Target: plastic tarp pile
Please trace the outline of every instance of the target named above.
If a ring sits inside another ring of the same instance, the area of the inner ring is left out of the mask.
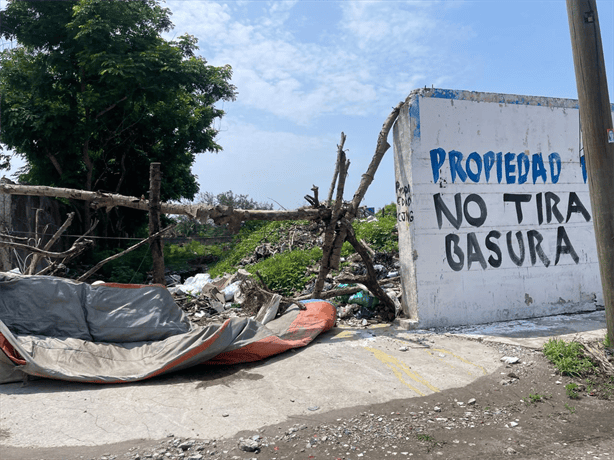
[[[103,383],[133,382],[204,363],[217,364],[232,364],[260,360],[287,350],[307,345],[319,334],[334,326],[336,314],[334,306],[328,302],[316,300],[305,303],[306,310],[293,305],[281,316],[265,325],[253,319],[234,317],[220,324],[203,327],[194,326],[164,287],[153,285],[148,286],[107,284],[95,286],[59,278],[40,276],[23,276],[0,272],[0,383],[20,381],[25,374],[62,380]]]

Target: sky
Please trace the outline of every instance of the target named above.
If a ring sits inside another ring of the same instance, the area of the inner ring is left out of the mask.
[[[199,178],[200,190],[215,194],[231,190],[290,210],[303,205],[314,184],[319,187],[321,197],[326,196],[331,183],[341,131],[347,135],[345,149],[351,163],[345,189],[345,200],[351,199],[373,155],[381,126],[395,105],[404,100],[414,88],[426,87],[553,97],[578,98],[565,0],[540,1],[504,0],[474,1],[331,1],[327,0],[245,1],[166,0],[175,28],[164,37],[170,40],[188,32],[199,40],[200,53],[212,66],[232,65],[232,82],[238,89],[237,101],[220,104],[226,115],[215,123],[222,152],[199,154],[192,170]],[[392,146],[386,153],[362,204],[379,209],[395,200]],[[614,1],[597,1],[610,95],[614,94]]]

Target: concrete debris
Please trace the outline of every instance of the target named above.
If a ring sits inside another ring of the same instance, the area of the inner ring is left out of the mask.
[[[242,451],[249,452],[254,452],[258,451],[260,446],[259,442],[252,439],[246,439],[240,438],[239,441],[239,447]]]

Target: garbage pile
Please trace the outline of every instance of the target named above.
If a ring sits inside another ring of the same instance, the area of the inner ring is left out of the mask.
[[[284,236],[276,243],[267,242],[257,247],[253,254],[243,259],[238,265],[242,267],[234,274],[214,279],[207,273],[200,273],[181,282],[177,275],[173,275],[176,285],[169,285],[169,290],[191,321],[199,325],[204,325],[221,322],[231,317],[240,316],[256,316],[253,306],[263,304],[262,298],[254,299],[250,297],[273,295],[253,287],[262,283],[246,270],[249,266],[275,254],[295,249],[307,249],[322,245],[322,227],[315,223],[305,225],[298,224],[284,232]],[[342,324],[357,327],[376,323],[385,322],[375,311],[379,301],[365,286],[350,280],[366,275],[367,269],[358,254],[352,254],[349,258],[340,260],[346,266],[339,274],[326,280],[324,291],[355,287],[353,294],[334,296],[328,298],[337,308],[337,321]],[[401,294],[398,253],[375,252],[373,255],[374,265],[379,283],[389,296],[397,301],[400,307]],[[293,300],[307,298],[313,292],[315,281],[310,281],[301,292],[294,292]],[[308,268],[306,275],[318,272],[318,265]],[[283,310],[283,305],[280,309],[280,315]]]

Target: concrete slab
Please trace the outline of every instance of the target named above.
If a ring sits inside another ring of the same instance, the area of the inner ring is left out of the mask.
[[[592,340],[604,339],[606,332],[606,327],[605,311],[586,312],[588,313],[560,315],[529,319],[485,324],[481,325],[452,328],[448,329],[450,335],[460,336],[487,341],[503,343],[537,349],[541,349],[546,342],[552,338],[557,338],[569,341],[580,336],[585,339]]]
[[[523,346],[538,347],[551,336],[568,336],[604,337],[605,319],[604,311],[583,315],[573,315],[451,329],[444,331],[408,331],[393,325],[362,329],[336,328],[320,336],[308,347],[282,354],[263,362],[231,367],[200,366],[183,372],[133,384],[101,385],[42,380],[29,381],[24,384],[0,385],[0,445],[23,447],[92,446],[137,439],[158,439],[171,434],[182,437],[217,438],[230,437],[243,430],[254,430],[266,425],[298,419],[321,412],[420,396],[468,384],[483,375],[491,373],[501,366],[499,351],[485,342],[495,341]]]
[[[253,430],[262,426],[325,411],[424,395],[450,388],[463,386],[499,367],[499,354],[492,348],[454,337],[420,337],[386,325],[369,329],[334,329],[324,334],[308,347],[280,355],[264,362],[230,368],[201,366],[184,372],[134,384],[100,385],[41,380],[0,386],[0,432],[5,434],[0,440],[4,445],[37,447],[97,445],[141,438],[156,439],[172,434],[183,437],[218,438],[232,436],[242,430]]]

